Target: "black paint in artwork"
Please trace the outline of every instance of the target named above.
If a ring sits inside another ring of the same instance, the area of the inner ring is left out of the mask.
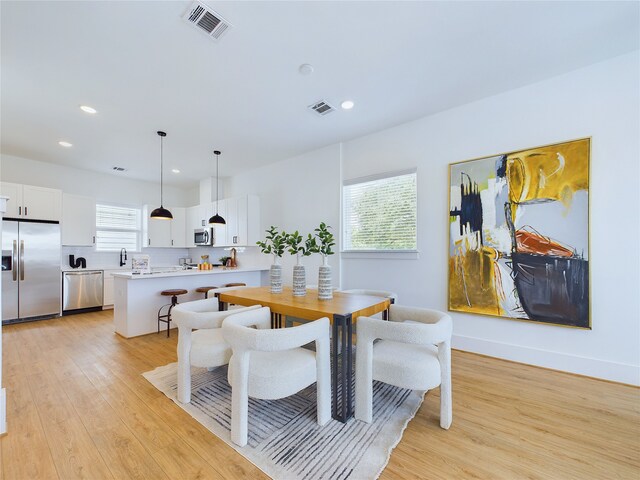
[[[589,328],[589,288],[588,261],[584,259],[529,254],[512,252],[512,262],[515,286],[522,306],[530,320],[578,327]]]
[[[461,193],[461,204],[460,209],[456,208],[450,211],[450,215],[454,217],[459,215],[460,219],[460,235],[465,234],[465,226],[472,232],[482,232],[482,226],[483,214],[479,188],[477,183],[472,181],[468,174],[463,172],[460,185]],[[469,183],[465,185],[465,175]]]
[[[497,159],[496,166],[496,172],[497,178],[502,178],[506,177],[507,163],[507,157],[506,155],[502,155],[498,161]]]

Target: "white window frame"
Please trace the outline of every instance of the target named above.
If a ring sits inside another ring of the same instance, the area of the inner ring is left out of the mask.
[[[413,168],[405,170],[390,172],[351,179],[342,182],[341,197],[341,208],[342,240],[341,244],[342,248],[341,253],[342,258],[374,258],[385,259],[385,258],[397,260],[402,259],[414,259],[418,258],[419,252],[417,248],[418,244],[418,203],[417,168]],[[416,185],[416,248],[412,249],[347,249],[346,244],[348,236],[347,230],[349,227],[346,208],[345,188],[354,185],[407,175],[415,174]]]
[[[142,244],[142,208],[139,206],[117,204],[106,202],[96,202],[96,246],[95,248],[96,252],[119,252],[121,248],[107,249],[103,249],[99,248],[99,241],[100,231],[119,232],[136,232],[136,245],[135,249],[131,249],[127,248],[127,251],[134,253],[141,252]],[[122,208],[130,209],[136,211],[136,229],[130,229],[114,227],[104,227],[98,225],[98,209],[100,206]]]

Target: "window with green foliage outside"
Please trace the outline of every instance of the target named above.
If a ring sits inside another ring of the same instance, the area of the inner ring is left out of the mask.
[[[413,170],[356,179],[344,182],[343,189],[343,251],[417,251],[417,172]]]

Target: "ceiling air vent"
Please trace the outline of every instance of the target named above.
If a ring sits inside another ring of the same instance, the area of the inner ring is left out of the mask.
[[[335,109],[325,101],[318,101],[308,107],[310,109],[318,114],[323,116],[335,111]]]
[[[192,4],[183,17],[186,21],[195,26],[201,31],[206,34],[211,38],[218,41],[231,26],[231,24],[225,20],[218,14],[202,3],[197,1]]]
[[[126,168],[117,166],[112,167],[113,170],[119,172],[127,171],[126,170]]]

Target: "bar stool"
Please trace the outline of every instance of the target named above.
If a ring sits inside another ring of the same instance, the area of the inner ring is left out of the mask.
[[[220,287],[214,286],[207,286],[203,287],[199,287],[194,290],[198,293],[204,293],[205,295],[205,297],[203,298],[207,299],[209,290],[213,290],[218,288]]]
[[[246,286],[246,283],[238,282],[234,283],[229,283],[225,284],[225,287],[237,287]]]
[[[171,336],[170,335],[171,311],[174,306],[178,304],[177,297],[188,293],[188,291],[184,289],[172,289],[160,291],[162,296],[171,296],[171,304],[164,305],[159,309],[158,314],[158,334],[160,331],[160,322],[164,322],[167,323],[167,337]],[[166,314],[162,314],[162,310],[167,307],[168,307]]]

